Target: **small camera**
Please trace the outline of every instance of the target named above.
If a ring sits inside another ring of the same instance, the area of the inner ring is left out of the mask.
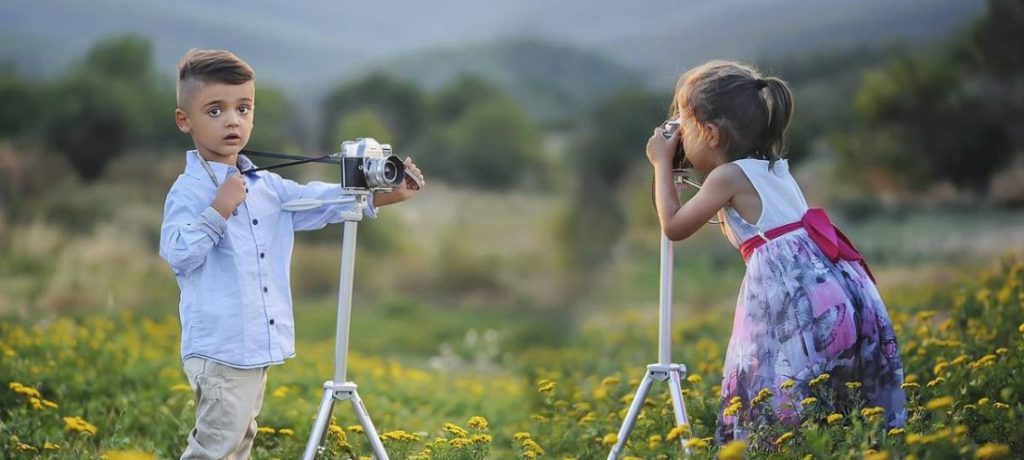
[[[390,144],[381,144],[372,138],[357,138],[359,139],[344,141],[341,145],[340,159],[341,171],[341,186],[346,189],[360,189],[385,192],[390,191],[399,186],[405,178],[405,166],[398,156],[392,154],[392,150]]]
[[[680,138],[677,143],[676,150],[674,154],[672,163],[673,167],[673,170],[687,170],[692,168],[692,166],[686,158],[683,145],[682,139]],[[679,118],[665,121],[662,125],[663,135],[666,139],[671,138],[674,132],[680,128],[681,122]]]

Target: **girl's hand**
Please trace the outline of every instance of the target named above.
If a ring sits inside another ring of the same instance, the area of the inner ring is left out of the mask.
[[[677,146],[680,141],[679,134],[681,130],[680,128],[675,129],[672,133],[670,137],[666,138],[663,134],[663,130],[660,126],[655,128],[654,132],[647,142],[646,151],[649,162],[655,167],[670,167]]]

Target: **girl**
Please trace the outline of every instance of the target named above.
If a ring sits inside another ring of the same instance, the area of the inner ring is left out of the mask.
[[[647,155],[655,170],[655,202],[662,230],[671,240],[685,240],[717,213],[725,236],[742,254],[748,267],[740,289],[732,333],[725,360],[716,438],[719,443],[745,438],[759,425],[775,421],[795,426],[809,407],[801,404],[815,385],[827,385],[837,396],[831,401],[821,401],[829,412],[852,410],[858,397],[868,407],[881,407],[888,427],[902,426],[906,417],[902,366],[892,325],[869,270],[860,255],[820,209],[809,209],[801,191],[791,175],[785,155],[785,133],[793,111],[793,96],[787,84],[778,78],[764,78],[754,69],[736,62],[712,61],[687,71],[678,81],[672,111],[680,125],[670,135],[658,127],[648,142]],[[673,155],[680,141],[686,157],[696,169],[707,174],[703,186],[692,199],[681,205],[673,180]]]

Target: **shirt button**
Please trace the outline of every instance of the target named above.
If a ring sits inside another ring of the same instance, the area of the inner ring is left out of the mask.
[[[270,325],[274,325],[275,324],[275,320],[274,319],[270,319],[269,322]]]
[[[265,253],[261,252],[260,255],[260,257],[261,259],[265,257]]]
[[[252,225],[257,225],[258,223],[258,219],[253,219],[252,223],[254,224]]]
[[[263,290],[264,293],[267,293],[268,292],[268,288],[266,287],[264,287]]]

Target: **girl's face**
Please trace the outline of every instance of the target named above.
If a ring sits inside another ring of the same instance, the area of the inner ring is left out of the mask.
[[[697,170],[706,173],[725,162],[725,156],[721,149],[721,141],[720,130],[713,124],[707,123],[701,124],[687,111],[679,111],[682,113],[680,126],[681,134],[680,142],[682,142],[687,159],[692,163]]]

